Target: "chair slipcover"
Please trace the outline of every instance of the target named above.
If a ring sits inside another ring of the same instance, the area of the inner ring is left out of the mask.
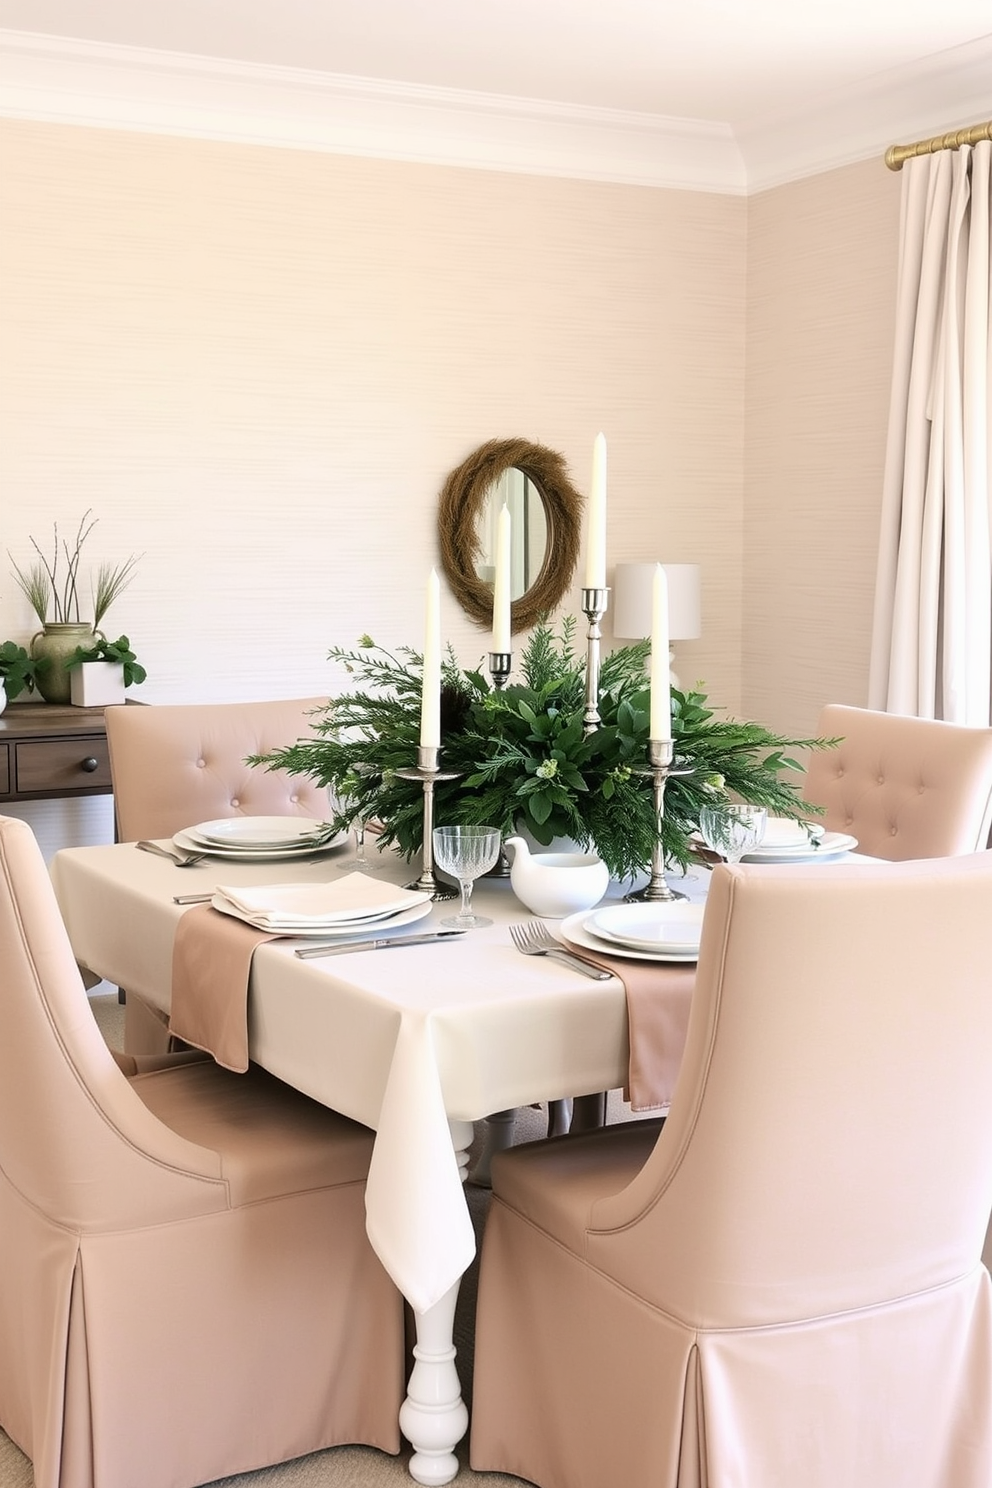
[[[710,890],[684,1061],[664,1129],[627,1126],[515,1148],[493,1160],[493,1201],[483,1243],[475,1357],[471,1459],[474,1468],[515,1473],[545,1488],[613,1488],[620,1483],[692,1488],[985,1488],[992,1482],[992,1283],[979,1258],[992,1202],[992,856],[982,855],[901,864],[717,868]]]
[[[105,717],[118,836],[122,841],[167,837],[198,822],[244,815],[299,815],[325,819],[328,811],[327,792],[308,778],[246,765],[248,755],[265,754],[311,735],[314,710],[326,704],[327,698],[312,698],[241,703],[137,706],[125,705],[107,708]]]
[[[307,778],[247,765],[247,756],[268,753],[312,734],[313,711],[326,704],[327,698],[312,698],[241,703],[109,707],[105,713],[118,839],[125,841],[171,837],[180,830],[204,821],[247,815],[301,815],[323,820],[329,815],[326,790]],[[126,997],[125,1046],[128,1051],[141,1054],[168,1051],[170,1040],[165,1016],[132,993]]]
[[[803,798],[826,808],[822,821],[829,830],[855,835],[862,853],[891,861],[972,853],[987,846],[992,818],[992,730],[832,704],[823,708],[818,725],[819,736],[842,739],[838,747],[810,753],[803,785]]]
[[[92,1017],[40,852],[26,824],[0,817],[0,1423],[33,1462],[36,1488],[186,1488],[345,1442],[362,1442],[396,1452],[404,1367],[403,1302],[371,1248],[365,1232],[364,1193],[373,1133],[311,1101],[259,1070],[233,1076],[197,1056],[123,1065],[141,1071],[128,1078],[109,1051]]]

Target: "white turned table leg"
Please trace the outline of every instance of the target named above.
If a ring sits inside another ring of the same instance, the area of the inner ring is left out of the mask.
[[[459,1464],[453,1450],[468,1428],[468,1413],[461,1396],[453,1342],[454,1317],[460,1283],[456,1283],[433,1307],[415,1315],[417,1339],[413,1352],[415,1361],[399,1417],[400,1428],[414,1449],[409,1465],[410,1476],[419,1484],[442,1485],[451,1481],[459,1471]],[[474,1135],[472,1123],[450,1121],[449,1126],[463,1183],[467,1172],[467,1152]]]
[[[461,1398],[459,1381],[454,1361],[456,1352],[452,1342],[454,1313],[459,1287],[457,1283],[442,1299],[426,1312],[416,1315],[417,1342],[414,1348],[415,1362],[399,1417],[401,1430],[415,1448],[408,1468],[415,1482],[426,1485],[444,1485],[457,1475],[459,1465],[453,1449],[468,1428],[468,1412]]]

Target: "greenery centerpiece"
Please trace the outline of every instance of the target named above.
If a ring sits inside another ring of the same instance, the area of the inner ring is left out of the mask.
[[[521,681],[497,690],[481,670],[462,670],[450,649],[442,664],[441,719],[441,770],[457,776],[435,784],[435,819],[438,824],[492,824],[508,836],[524,827],[542,845],[564,836],[599,854],[615,878],[629,879],[648,867],[657,838],[657,823],[646,765],[650,706],[646,640],[606,654],[600,667],[599,727],[584,732],[585,660],[574,651],[575,621],[569,617],[556,634],[548,624],[537,625],[519,659]],[[333,822],[340,831],[357,812],[382,824],[382,840],[410,858],[422,848],[423,800],[420,784],[396,773],[415,762],[419,737],[423,658],[408,647],[393,655],[364,636],[355,650],[334,647],[329,657],[343,664],[359,685],[314,713],[313,736],[249,761],[306,776],[349,803]],[[797,821],[817,812],[800,798],[794,774],[803,767],[787,750],[822,747],[828,740],[784,738],[755,723],[718,717],[702,692],[672,690],[674,769],[690,773],[671,776],[666,787],[661,839],[667,861],[684,867],[692,857],[701,806],[738,798]]]

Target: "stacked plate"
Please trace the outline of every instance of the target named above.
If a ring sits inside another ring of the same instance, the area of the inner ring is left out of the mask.
[[[693,962],[697,960],[705,905],[680,900],[674,903],[615,905],[573,916],[562,923],[562,934],[565,939],[601,953],[633,959],[662,961]]]
[[[235,818],[208,821],[176,833],[172,842],[182,851],[203,853],[227,860],[256,861],[276,860],[309,855],[331,849],[347,839],[347,833],[331,834],[328,825],[315,819],[285,816],[244,816]]]
[[[788,863],[821,861],[836,858],[857,848],[857,839],[847,834],[826,831],[821,824],[810,822],[798,822],[785,818],[769,817],[761,843],[743,857],[742,861],[754,863]]]
[[[368,930],[377,933],[380,926],[393,929],[422,918],[431,911],[430,894],[405,889],[371,879],[365,874],[353,871],[327,883],[286,883],[246,888],[218,886],[212,900],[213,907],[264,931],[289,936],[345,937]]]

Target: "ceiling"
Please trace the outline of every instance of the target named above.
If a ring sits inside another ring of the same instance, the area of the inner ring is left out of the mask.
[[[992,7],[984,0],[836,0],[822,6],[799,0],[512,0],[178,0],[142,4],[132,0],[0,0],[0,43],[19,58],[75,59],[148,61],[146,53],[167,54],[172,77],[183,65],[205,78],[204,58],[230,76],[285,85],[297,70],[312,90],[316,73],[337,87],[351,79],[383,101],[396,86],[406,101],[466,107],[466,95],[482,95],[491,114],[504,102],[510,114],[620,127],[732,141],[743,157],[745,186],[761,185],[763,147],[791,132],[799,149],[818,116],[835,140],[863,114],[877,133],[919,119],[918,134],[953,128],[992,115]],[[840,155],[855,153],[854,143],[837,140]]]

